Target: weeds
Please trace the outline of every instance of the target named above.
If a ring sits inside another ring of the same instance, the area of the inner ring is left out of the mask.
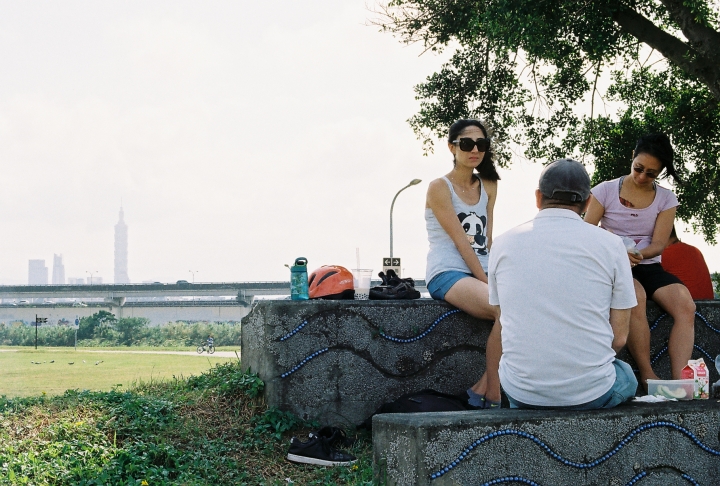
[[[137,385],[130,390],[101,392],[71,390],[58,397],[0,398],[0,485],[204,485],[208,484],[259,485],[287,485],[286,477],[296,484],[324,485],[329,484],[371,485],[372,475],[369,437],[362,437],[352,451],[360,460],[352,467],[321,468],[288,463],[285,459],[290,435],[302,436],[318,425],[306,422],[287,412],[267,407],[261,397],[264,384],[258,375],[242,368],[238,361],[218,365],[200,376]]]

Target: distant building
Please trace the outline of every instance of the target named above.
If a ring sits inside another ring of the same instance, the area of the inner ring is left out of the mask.
[[[116,284],[131,283],[128,274],[128,231],[127,226],[124,221],[124,214],[122,206],[119,213],[119,220],[115,227],[114,271],[114,281]]]
[[[70,285],[84,285],[85,283],[85,279],[83,278],[78,278],[70,277],[67,279],[67,283]]]
[[[52,280],[52,284],[56,285],[60,285],[65,284],[65,272],[64,265],[62,259],[62,255],[55,255],[54,253]]]
[[[29,260],[29,264],[28,285],[48,285],[48,269],[45,265],[45,260]]]

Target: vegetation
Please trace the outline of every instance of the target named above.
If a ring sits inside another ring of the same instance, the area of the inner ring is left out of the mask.
[[[235,361],[218,365],[206,373],[191,378],[141,384],[128,391],[113,390],[108,392],[68,391],[63,396],[14,399],[0,397],[0,485],[200,485],[215,484],[252,485],[282,485],[371,484],[372,470],[369,437],[362,438],[352,451],[360,460],[352,467],[323,468],[295,465],[285,461],[290,435],[306,436],[309,429],[318,425],[304,422],[291,414],[266,406],[260,397],[264,386],[260,378]]]
[[[105,391],[120,387],[125,390],[136,382],[171,379],[175,376],[185,376],[196,375],[206,371],[217,364],[232,361],[235,357],[218,357],[218,353],[211,356],[204,354],[200,356],[193,350],[191,355],[160,353],[106,352],[97,349],[83,348],[76,352],[71,348],[14,348],[13,352],[0,352],[0,393],[13,397],[62,394],[68,389],[82,389],[98,391]]]
[[[239,323],[181,322],[170,323],[160,326],[151,326],[148,319],[135,317],[117,319],[112,313],[102,310],[90,316],[81,318],[77,332],[78,346],[91,347],[124,346],[150,346],[179,347],[196,346],[204,342],[210,333],[214,336],[216,344],[220,346],[239,346],[241,341],[241,328]],[[18,323],[14,325],[0,324],[0,345],[9,346],[30,346],[35,344],[35,327]],[[38,346],[75,346],[75,329],[71,326],[43,326],[38,328]]]
[[[676,158],[684,183],[674,188],[680,201],[677,216],[701,232],[709,243],[715,243],[720,221],[720,47],[720,6],[715,0],[595,0],[556,0],[390,0],[380,8],[377,26],[398,36],[405,43],[421,42],[429,50],[438,51],[452,46],[456,49],[450,61],[414,89],[421,109],[409,122],[427,150],[432,150],[434,137],[444,138],[448,126],[459,117],[483,117],[495,128],[499,163],[504,166],[510,161],[511,141],[523,147],[527,158],[539,160],[571,156],[595,164],[594,183],[627,173],[635,142],[642,133],[662,131],[669,134],[676,148]]]
[[[711,278],[713,283],[714,289],[715,295],[716,293],[716,298],[720,298],[720,272],[715,272],[711,274]]]

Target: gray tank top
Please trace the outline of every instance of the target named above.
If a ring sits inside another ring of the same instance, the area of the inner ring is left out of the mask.
[[[480,179],[480,198],[478,203],[474,205],[468,205],[457,196],[449,179],[443,177],[450,190],[453,208],[482,267],[487,273],[489,254],[486,237],[488,196]],[[467,273],[471,273],[452,240],[437,220],[431,208],[425,208],[425,216],[429,245],[426,269],[426,282],[430,282],[437,274],[451,270],[455,270]]]

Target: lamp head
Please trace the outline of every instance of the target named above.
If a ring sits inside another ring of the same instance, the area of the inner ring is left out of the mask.
[[[422,182],[420,179],[413,179],[409,184],[410,186],[415,185],[416,185]]]

